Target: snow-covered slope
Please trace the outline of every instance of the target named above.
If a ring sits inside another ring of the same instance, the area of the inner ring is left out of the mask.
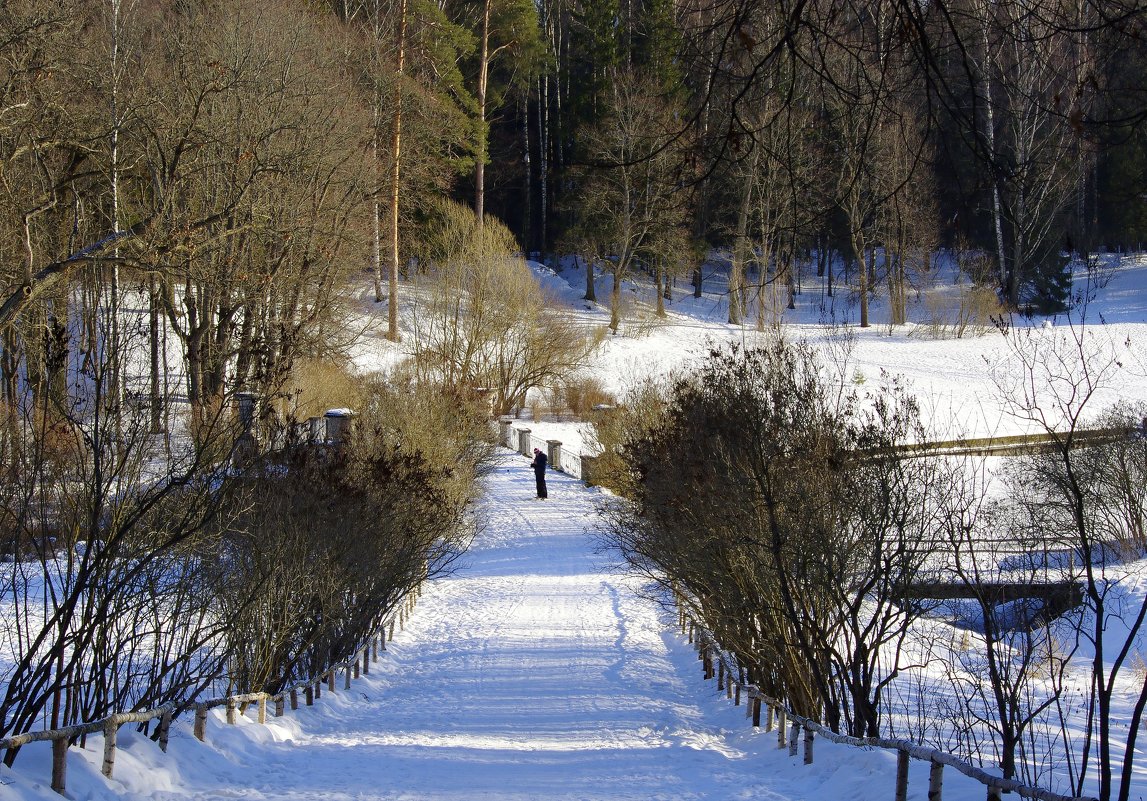
[[[889,329],[887,305],[880,286],[870,305],[872,327],[859,329],[855,296],[839,283],[830,297],[825,282],[806,268],[793,310],[780,309],[777,319],[789,340],[804,340],[821,349],[830,362],[843,366],[850,380],[862,388],[889,378],[902,379],[919,400],[930,435],[936,438],[996,436],[1031,432],[1034,426],[1005,414],[997,378],[1017,375],[1015,355],[1006,338],[985,319],[979,336],[968,330],[963,338],[934,338],[937,319],[951,325],[959,315],[959,296],[969,285],[948,266],[919,281],[908,296],[908,324]],[[618,334],[608,334],[586,371],[620,397],[640,379],[698,362],[716,345],[751,345],[772,334],[758,332],[753,311],[743,325],[728,325],[727,269],[718,260],[706,266],[702,297],[695,298],[688,284],[677,287],[662,319],[653,314],[654,293],[651,280],[642,274],[622,283],[624,315]],[[1082,270],[1074,277],[1075,292],[1089,298],[1086,309],[1053,318],[1026,319],[1014,314],[1007,321],[1013,328],[1065,333],[1070,324],[1078,331],[1081,313],[1085,314],[1088,340],[1107,358],[1118,358],[1123,366],[1104,379],[1088,406],[1096,414],[1119,399],[1147,399],[1147,256],[1103,255],[1102,285],[1089,290],[1090,276]],[[556,267],[530,262],[545,291],[569,308],[582,325],[604,329],[609,321],[610,276],[598,276],[595,283],[599,303],[584,302],[585,270],[581,263],[567,257]],[[358,310],[364,334],[353,349],[354,363],[364,371],[383,369],[408,353],[410,345],[387,342],[377,321],[381,310],[364,284]]]

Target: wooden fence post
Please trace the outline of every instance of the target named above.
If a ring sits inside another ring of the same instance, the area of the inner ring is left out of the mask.
[[[267,698],[266,694],[261,694],[257,703],[257,719],[259,724],[266,724],[266,716]]]
[[[724,661],[718,658],[718,664],[717,687],[718,693],[724,689],[725,679]]]
[[[813,763],[813,749],[814,733],[811,727],[806,726],[804,730],[804,764],[808,765]]]
[[[335,691],[336,672],[334,667],[331,667],[327,673],[327,687],[329,692],[334,693]]]
[[[943,768],[944,764],[933,760],[930,764],[928,796],[927,794],[928,801],[942,801]]]
[[[236,724],[236,702],[232,699],[227,699],[227,709],[226,716],[228,724]]]
[[[290,703],[292,712],[298,710],[298,692],[297,688],[292,688],[290,691]]]
[[[765,732],[771,732],[774,726],[775,710],[772,704],[769,704],[766,713],[766,717]]]
[[[789,756],[796,756],[798,751],[798,742],[801,729],[801,726],[798,722],[794,721],[791,726],[791,730],[789,740]]]
[[[168,747],[172,714],[172,710],[167,710],[162,713],[157,732],[158,743],[161,751],[166,753]]]
[[[102,769],[103,775],[108,778],[112,778],[114,769],[117,744],[118,725],[113,718],[109,718],[104,725],[104,751]]]
[[[194,724],[194,736],[202,742],[205,741],[208,709],[202,704],[196,706]]]
[[[1002,795],[1000,789],[997,787],[989,785],[987,789],[987,801],[1002,801]]]
[[[778,735],[778,748],[784,748],[786,744],[786,711],[784,706],[777,706],[777,713]]]
[[[281,693],[275,697],[275,702],[274,717],[282,717],[285,712],[285,705],[286,699],[282,693]]]
[[[907,801],[909,764],[909,755],[907,751],[902,749],[897,751],[897,763],[895,793],[895,801]]]
[[[736,687],[734,699],[734,705],[739,707],[741,700],[741,693],[742,685],[738,683]]]
[[[314,683],[314,699],[319,699],[321,698],[323,682],[323,677],[320,676]]]
[[[309,684],[304,689],[304,698],[306,706],[312,706],[314,703],[315,694],[313,685]]]
[[[753,727],[760,727],[761,711],[761,699],[758,697],[754,697],[752,705],[752,723]]]
[[[63,737],[52,740],[52,775],[51,788],[62,796],[66,790],[66,773],[68,745],[68,738]]]
[[[355,653],[352,660],[353,668],[353,678],[357,680],[360,676],[359,654]],[[347,671],[351,670],[350,666]]]
[[[370,665],[370,661],[371,649],[369,644],[362,652],[362,675],[369,675]]]
[[[395,624],[392,618],[389,625],[389,639],[393,642],[395,631],[394,633]]]
[[[344,690],[351,690],[351,679],[352,669],[350,664],[346,664],[345,669]],[[357,658],[355,661],[355,667],[357,667]]]

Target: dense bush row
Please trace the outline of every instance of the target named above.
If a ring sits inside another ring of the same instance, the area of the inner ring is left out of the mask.
[[[891,391],[863,399],[829,382],[809,350],[778,344],[766,350],[714,354],[698,373],[674,381],[651,417],[637,410],[620,443],[623,469],[615,473],[629,502],[612,521],[611,535],[633,565],[673,583],[698,605],[696,611],[765,691],[788,699],[796,711],[857,735],[877,734],[881,694],[892,674],[886,658],[902,644],[912,614],[897,604],[899,588],[913,579],[925,555],[924,535],[935,511],[931,500],[937,476],[930,462],[892,459],[886,449],[918,430],[916,408],[901,392]]]
[[[343,446],[300,444],[256,457],[238,471],[230,461],[205,462],[204,452],[225,452],[236,439],[236,428],[221,417],[210,432],[218,448],[187,447],[187,457],[164,453],[146,433],[146,413],[113,421],[90,417],[71,421],[78,436],[72,449],[47,459],[42,436],[32,426],[20,462],[25,481],[0,483],[6,563],[0,566],[0,630],[5,631],[0,735],[94,719],[111,712],[147,708],[173,699],[183,705],[206,692],[276,690],[348,657],[411,588],[447,570],[468,542],[467,508],[490,453],[488,423],[478,410],[435,387],[368,385],[353,434]]]

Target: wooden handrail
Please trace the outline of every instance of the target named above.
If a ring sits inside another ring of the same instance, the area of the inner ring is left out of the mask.
[[[15,749],[34,742],[52,741],[52,789],[63,795],[66,788],[66,757],[70,741],[83,735],[102,731],[105,735],[103,773],[109,779],[113,775],[118,727],[125,723],[145,723],[158,718],[161,722],[156,736],[161,750],[166,752],[170,724],[181,704],[170,701],[155,708],[141,711],[114,713],[102,719],[61,728],[24,733],[0,739],[0,750]],[[330,675],[333,691],[333,671],[346,670],[348,688],[352,669],[356,672],[360,660],[368,659],[374,642],[380,638],[383,651],[387,638],[393,640],[395,619],[403,624],[413,610],[421,588],[417,586],[395,606],[399,610],[385,619],[363,644],[354,650],[352,658],[329,666],[317,676],[297,683],[274,694],[254,692],[204,700],[185,705],[195,710],[194,734],[201,741],[205,739],[207,712],[213,708],[227,706],[229,722],[234,722],[234,709],[241,704],[258,703],[260,712],[259,723],[265,723],[266,700],[276,702],[276,716],[281,715],[284,701],[290,696],[294,709],[298,689],[307,690],[308,706],[313,698],[311,693],[316,684],[321,684],[323,677]]]
[[[769,729],[776,709],[779,724],[778,743],[781,748],[785,745],[785,721],[787,717],[793,728],[789,741],[790,754],[796,755],[798,730],[804,729],[805,763],[812,763],[812,746],[814,733],[835,743],[858,747],[894,750],[903,755],[901,759],[911,758],[931,763],[928,797],[930,801],[941,801],[942,766],[948,766],[988,787],[988,799],[998,798],[999,792],[1014,792],[1022,797],[1046,801],[1097,801],[1090,797],[1067,796],[992,774],[963,760],[952,754],[907,741],[878,737],[861,738],[837,733],[818,722],[793,712],[784,702],[770,697],[753,684],[737,682],[736,699],[739,704],[742,689],[754,703],[750,710],[754,726],[760,726],[760,702],[769,707],[767,720]],[[709,631],[683,612],[680,618],[683,633],[688,621],[690,640],[701,654],[706,678],[724,675],[731,686],[738,674],[728,662],[718,642]],[[907,773],[905,761],[903,770],[898,768],[896,799],[906,797]],[[713,671],[714,658],[720,666],[719,670]]]

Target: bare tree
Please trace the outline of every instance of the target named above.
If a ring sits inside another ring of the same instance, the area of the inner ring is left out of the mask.
[[[1012,414],[1052,436],[1055,445],[1043,454],[1029,458],[1018,471],[1019,499],[1031,525],[1061,540],[1081,576],[1085,609],[1078,635],[1091,657],[1087,683],[1088,708],[1083,736],[1072,740],[1075,791],[1080,794],[1091,771],[1095,772],[1101,799],[1128,799],[1133,788],[1132,774],[1140,725],[1147,702],[1147,682],[1129,664],[1135,641],[1147,622],[1147,603],[1129,600],[1120,590],[1121,555],[1142,547],[1142,530],[1147,508],[1142,472],[1146,463],[1142,438],[1129,436],[1141,427],[1144,409],[1117,409],[1105,415],[1097,413],[1098,394],[1113,381],[1122,369],[1124,347],[1104,341],[1103,333],[1081,325],[1058,329],[1009,331],[1009,340],[1018,368],[1000,372],[998,382]],[[1093,420],[1102,421],[1113,433],[1124,432],[1112,444],[1093,448],[1077,448],[1077,435]],[[1130,719],[1122,718],[1117,698],[1131,694]]]
[[[567,312],[547,297],[524,262],[515,252],[517,248],[510,231],[492,217],[480,225],[472,211],[450,201],[442,201],[426,256],[434,266],[428,272],[429,300],[416,311],[414,359],[422,374],[465,393],[480,388],[492,391],[494,411],[501,415],[524,405],[526,392],[579,368],[595,345],[588,333],[570,319]]]
[[[959,749],[971,762],[984,761],[989,750],[1004,777],[1045,785],[1058,760],[1052,716],[1061,701],[1067,671],[1074,649],[1070,646],[1073,618],[1058,619],[1070,602],[1069,589],[1058,602],[1052,595],[1050,581],[1071,582],[1076,577],[1061,564],[1062,551],[1049,541],[1049,533],[1034,523],[1025,504],[989,499],[989,480],[985,464],[956,459],[950,468],[955,472],[939,532],[937,551],[944,556],[933,577],[951,575],[969,596],[962,609],[952,620],[954,627],[943,661],[961,707],[959,715],[976,734],[961,739]],[[1007,480],[1006,498],[1024,499],[1024,481]],[[961,646],[954,641],[958,631],[968,642]]]
[[[577,239],[590,247],[587,281],[587,300],[593,297],[592,283],[594,262],[601,263],[612,274],[610,330],[617,332],[621,322],[621,285],[643,254],[657,249],[657,244],[685,227],[687,208],[680,187],[683,152],[669,141],[675,112],[670,102],[660,94],[655,83],[632,72],[620,72],[612,79],[609,116],[581,133],[588,160],[593,164],[582,175],[575,209],[579,219]]]

